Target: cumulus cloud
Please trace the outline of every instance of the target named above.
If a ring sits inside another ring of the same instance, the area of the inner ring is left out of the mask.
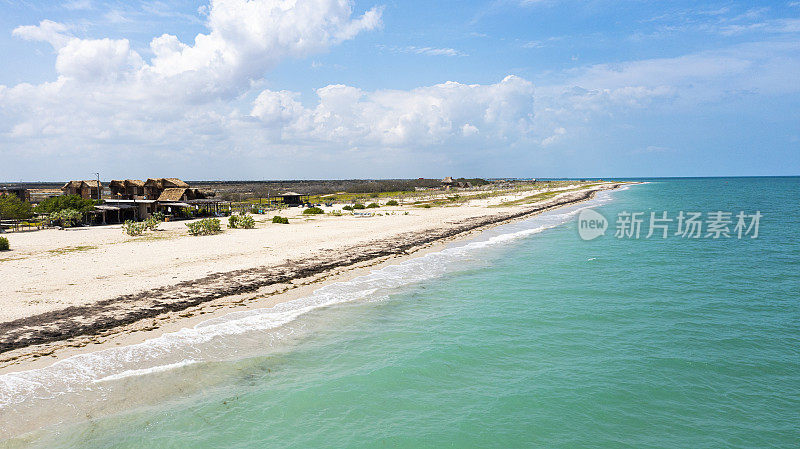
[[[136,91],[139,96],[154,95],[160,99],[166,91],[173,95],[185,97],[187,91],[198,92],[211,101],[214,96],[233,96],[248,88],[250,80],[262,78],[264,73],[286,58],[298,58],[323,51],[364,31],[372,30],[381,26],[381,8],[373,8],[354,19],[351,2],[344,0],[310,0],[302,2],[267,0],[213,0],[208,10],[208,33],[197,34],[193,43],[183,43],[175,36],[167,34],[154,38],[149,45],[155,57],[145,62],[126,39],[81,39],[70,35],[65,25],[46,20],[37,25],[20,26],[12,32],[20,38],[49,42],[57,52],[57,74],[65,79],[65,87],[80,88],[82,84],[96,84],[100,82],[127,82],[119,87],[120,91]]]
[[[282,140],[312,139],[325,142],[336,141],[349,145],[391,147],[446,145],[464,139],[480,139],[484,143],[504,144],[526,138],[530,134],[533,124],[533,85],[528,81],[515,76],[508,76],[496,84],[480,85],[451,82],[404,91],[398,90],[381,90],[368,92],[354,87],[342,85],[330,85],[317,90],[318,101],[314,107],[307,108],[297,101],[298,94],[284,91],[277,92],[265,90],[256,98],[251,114],[256,117],[267,127],[278,131]]]

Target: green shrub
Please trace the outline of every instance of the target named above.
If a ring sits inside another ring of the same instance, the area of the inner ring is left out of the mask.
[[[194,235],[209,235],[216,234],[221,232],[221,227],[220,220],[215,218],[206,218],[190,223],[185,224],[189,229],[189,234]]]
[[[153,231],[158,230],[158,225],[159,227],[160,221],[154,216],[152,216],[147,218],[143,223],[142,221],[143,227],[143,229],[151,230]]]
[[[428,209],[426,208],[430,208],[433,206],[430,204],[425,204],[420,207],[422,207]]]
[[[380,206],[376,203],[373,202],[366,206],[366,208],[379,208]]]
[[[362,204],[360,203],[357,203],[352,206],[354,210],[359,210],[367,208]]]
[[[62,227],[71,227],[76,225],[82,218],[82,214],[80,211],[73,209],[64,209],[53,213],[50,216],[51,220],[58,222]]]
[[[353,207],[349,205],[344,205],[342,209],[344,210],[351,211],[353,210]]]
[[[334,210],[329,213],[329,214],[333,216],[342,216],[342,212],[338,210]]]
[[[272,222],[272,223],[283,224],[289,224],[289,221],[287,217],[284,217],[278,216],[277,215],[273,217]]]
[[[130,220],[126,220],[122,226],[123,232],[130,236],[137,236],[142,235],[145,230],[149,227],[147,222],[135,222]]]
[[[395,200],[389,200],[386,204],[386,206],[397,206],[399,205],[397,201]]]
[[[252,216],[246,215],[232,215],[229,217],[228,224],[229,228],[251,229],[255,227],[255,221]]]
[[[149,217],[158,222],[163,222],[165,218],[165,214],[162,212],[159,211],[152,214],[150,215],[152,216]]]
[[[243,229],[251,229],[255,228],[255,221],[253,217],[249,215],[240,218],[239,223],[239,227]]]
[[[45,199],[36,206],[35,210],[37,213],[48,214],[52,214],[60,211],[69,209],[76,210],[80,212],[87,212],[93,209],[97,201],[90,199],[85,199],[76,195],[63,195]]]
[[[11,194],[12,195],[0,195],[0,217],[7,219],[25,219],[30,218],[33,214],[33,209],[30,203],[22,200],[15,195]]]
[[[8,239],[4,237],[0,237],[0,251],[5,251],[10,250],[10,247]]]
[[[305,210],[304,209],[303,214],[315,215],[319,214],[323,214],[324,212],[321,208],[317,207],[311,207]]]

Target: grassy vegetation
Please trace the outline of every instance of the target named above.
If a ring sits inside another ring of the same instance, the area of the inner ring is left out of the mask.
[[[0,251],[6,251],[10,250],[10,245],[8,239],[5,237],[0,237]]]
[[[50,250],[47,251],[52,254],[61,255],[73,252],[78,252],[91,250],[97,248],[97,246],[85,245],[81,245],[77,246],[67,247]]]

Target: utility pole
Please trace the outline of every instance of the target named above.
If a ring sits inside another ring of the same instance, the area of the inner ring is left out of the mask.
[[[101,187],[100,183],[99,172],[95,172],[97,173],[93,173],[96,175],[97,183],[97,199],[100,200],[101,198]]]

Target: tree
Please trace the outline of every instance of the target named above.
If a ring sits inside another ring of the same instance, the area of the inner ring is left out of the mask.
[[[92,210],[97,203],[95,200],[85,199],[76,195],[65,195],[46,199],[39,203],[35,208],[36,212],[44,214],[51,214],[68,209],[76,210],[82,213]]]
[[[7,219],[25,219],[30,218],[33,214],[31,204],[20,199],[15,195],[4,195],[0,196],[0,217]]]

